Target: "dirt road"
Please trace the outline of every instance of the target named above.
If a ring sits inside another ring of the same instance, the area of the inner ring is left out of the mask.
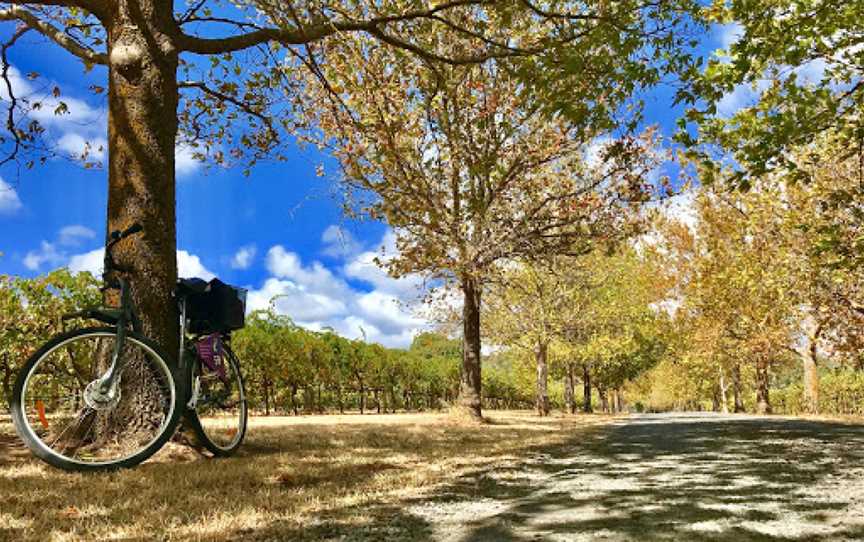
[[[704,414],[635,415],[592,430],[554,449],[541,450],[521,464],[478,472],[411,504],[405,511],[426,528],[428,538],[447,541],[560,540],[679,540],[686,541],[807,540],[864,540],[864,426],[774,418]]]

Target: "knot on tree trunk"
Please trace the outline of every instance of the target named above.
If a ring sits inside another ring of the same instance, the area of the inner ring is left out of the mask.
[[[146,48],[141,42],[140,36],[134,36],[132,32],[122,32],[120,37],[115,41],[110,50],[109,56],[109,60],[111,67],[119,72],[129,83],[134,83],[139,80],[143,71],[146,54]]]

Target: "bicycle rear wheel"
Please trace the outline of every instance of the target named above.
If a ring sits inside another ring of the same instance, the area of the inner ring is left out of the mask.
[[[164,356],[153,342],[136,333],[129,333],[120,354],[123,366],[115,393],[110,397],[98,395],[96,381],[103,375],[110,364],[117,338],[115,328],[81,329],[57,336],[42,347],[29,359],[20,373],[14,387],[11,407],[14,424],[19,435],[35,455],[52,465],[67,470],[81,471],[102,470],[134,466],[151,456],[169,439],[177,425],[180,412],[176,382]]]
[[[187,410],[186,416],[199,442],[216,456],[223,457],[232,455],[242,443],[246,433],[248,413],[244,384],[238,360],[229,346],[223,344],[223,354],[214,369],[206,366],[198,359],[194,364],[192,374],[192,385],[195,389],[197,379],[198,395],[195,409]]]

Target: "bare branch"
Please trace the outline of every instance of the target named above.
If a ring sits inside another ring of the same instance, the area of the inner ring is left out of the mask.
[[[7,111],[6,127],[8,132],[12,134],[14,142],[14,146],[10,154],[0,161],[1,166],[15,159],[21,147],[21,136],[15,126],[14,114],[17,102],[11,82],[8,73],[10,66],[7,55],[8,49],[23,35],[30,30],[29,27],[20,27],[6,43],[4,43],[0,49],[0,61],[2,61],[2,72],[0,72],[0,77],[4,81],[9,99],[9,105]]]
[[[501,48],[502,52],[492,50],[460,57],[446,57],[429,51],[418,45],[394,36],[384,31],[382,27],[392,23],[424,19],[442,22],[437,14],[456,7],[491,4],[495,0],[455,0],[439,4],[427,9],[415,10],[400,14],[382,16],[364,20],[323,21],[306,25],[299,24],[294,28],[287,29],[275,28],[258,28],[244,34],[220,38],[203,38],[183,33],[179,33],[177,41],[179,47],[186,51],[201,54],[217,54],[237,51],[268,42],[278,42],[285,45],[301,45],[315,42],[339,32],[365,32],[393,46],[410,51],[426,59],[457,65],[472,64],[491,58],[527,54],[531,51],[514,50],[502,44],[494,44],[495,48]],[[214,19],[213,22],[220,22],[237,25],[236,21]]]
[[[77,42],[60,29],[41,19],[32,12],[21,7],[15,6],[0,10],[0,21],[18,20],[50,39],[69,52],[89,64],[108,64],[107,54],[95,51]]]
[[[253,109],[246,103],[234,97],[211,88],[201,82],[193,81],[183,81],[178,83],[178,88],[196,88],[207,94],[234,105],[249,115],[257,118],[263,122],[274,141],[278,140],[278,133],[273,126],[271,118]]]

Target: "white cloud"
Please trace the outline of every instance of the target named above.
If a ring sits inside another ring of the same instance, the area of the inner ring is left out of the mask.
[[[666,200],[661,207],[661,212],[669,218],[682,223],[692,230],[695,230],[698,224],[698,212],[695,205],[697,190],[692,189]]]
[[[360,253],[340,269],[342,276],[338,275],[319,262],[304,263],[298,255],[278,245],[267,251],[266,266],[272,277],[267,278],[259,289],[251,289],[248,295],[247,310],[267,309],[271,303],[277,312],[290,316],[297,324],[309,329],[318,330],[328,327],[349,338],[360,338],[365,334],[367,340],[393,347],[407,347],[418,331],[429,328],[429,320],[417,315],[411,303],[417,301],[418,287],[423,283],[419,278],[393,279],[373,263],[374,252]],[[395,254],[395,237],[389,231],[381,241],[382,250],[378,253],[386,260]],[[364,291],[352,287],[345,278],[352,278],[372,286],[372,291]]]
[[[362,244],[349,232],[337,225],[329,225],[322,234],[321,240],[325,245],[321,253],[336,258],[349,256],[357,253],[362,250]]]
[[[194,154],[197,150],[185,143],[178,143],[175,148],[175,172],[178,177],[187,176],[199,170],[204,165],[203,162],[195,158]]]
[[[104,258],[104,248],[98,248],[85,253],[73,255],[67,258],[63,253],[55,260],[54,265],[59,266],[65,264],[71,272],[76,273],[88,271],[95,276],[100,276],[103,270]],[[183,277],[198,277],[209,280],[216,276],[203,265],[199,257],[184,250],[177,250],[178,276]]]
[[[590,142],[584,152],[584,157],[585,162],[590,169],[595,169],[603,165],[605,161],[605,155],[606,149],[613,141],[611,137],[605,135],[596,137]]]
[[[23,263],[26,268],[32,271],[38,271],[43,265],[54,266],[62,265],[66,258],[64,254],[57,250],[56,245],[46,241],[42,241],[39,249],[29,251],[23,259]]]
[[[104,161],[107,149],[107,142],[105,138],[100,137],[86,138],[80,134],[73,132],[68,132],[61,137],[57,142],[58,148],[67,153],[74,159],[85,159],[90,162],[95,161]]]
[[[94,231],[82,225],[70,225],[62,228],[59,233],[59,242],[61,245],[72,246],[80,244],[82,241],[94,238],[96,235]]]
[[[417,275],[410,275],[398,278],[391,277],[386,270],[376,263],[376,258],[385,264],[397,254],[396,237],[392,230],[388,230],[385,234],[377,251],[367,251],[359,254],[344,266],[343,271],[347,277],[369,283],[376,289],[392,295],[404,301],[414,298],[421,292],[424,284],[423,278]]]
[[[350,289],[344,281],[338,278],[328,269],[319,262],[314,262],[309,266],[304,266],[296,253],[286,251],[280,244],[269,249],[267,256],[267,268],[270,273],[277,278],[290,279],[307,290],[324,293],[335,296],[348,294]]]
[[[177,254],[178,276],[186,278],[195,277],[201,278],[205,280],[211,280],[216,275],[205,267],[198,256],[191,254],[184,250],[178,250]]]
[[[717,104],[717,111],[719,116],[724,117],[730,117],[736,113],[740,109],[754,105],[759,99],[764,91],[768,89],[770,85],[769,80],[761,79],[754,84],[748,83],[743,83],[735,86],[733,90],[725,94]]]
[[[740,23],[734,22],[728,24],[718,25],[717,30],[718,38],[722,49],[728,51],[728,49],[743,37],[744,33],[744,28]]]
[[[247,245],[240,248],[231,259],[230,266],[234,269],[247,269],[251,266],[257,251],[255,245]]]
[[[104,252],[104,248],[99,248],[83,254],[73,255],[69,260],[67,266],[70,272],[77,274],[84,271],[88,271],[95,276],[100,276],[103,270]]]
[[[0,215],[11,214],[21,209],[23,206],[15,189],[1,178],[0,179]]]
[[[261,289],[250,291],[247,298],[248,311],[266,309],[272,304],[277,312],[291,316],[295,321],[300,322],[324,321],[346,315],[348,311],[347,305],[340,299],[321,292],[309,291],[304,285],[288,280],[282,280],[275,278],[268,278]]]

